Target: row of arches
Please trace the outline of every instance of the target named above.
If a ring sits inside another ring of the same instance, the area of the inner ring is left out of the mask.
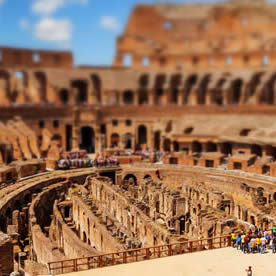
[[[80,146],[79,144],[80,149],[86,150],[89,153],[94,153],[95,151],[95,132],[93,128],[89,126],[85,126],[80,129]],[[118,133],[112,133],[110,137],[110,146],[113,147],[119,147],[120,141],[122,138],[125,149],[131,149],[133,146],[133,136],[131,133],[127,133],[121,137]],[[137,139],[138,137],[137,144],[140,145],[146,145],[148,141],[148,134],[147,127],[144,125],[140,125],[137,129]]]

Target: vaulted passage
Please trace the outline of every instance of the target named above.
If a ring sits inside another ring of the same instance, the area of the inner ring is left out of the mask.
[[[81,129],[81,137],[80,142],[81,140],[80,147],[80,148],[85,150],[89,153],[94,153],[95,151],[95,137],[93,128],[86,126],[82,128]]]
[[[87,82],[82,80],[76,80],[78,81],[73,81],[72,84],[73,92],[74,90],[75,100],[76,104],[83,104],[88,102]]]

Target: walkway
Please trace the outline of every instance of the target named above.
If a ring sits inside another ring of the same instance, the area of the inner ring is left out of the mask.
[[[64,274],[66,276],[130,276],[138,276],[142,275],[147,276],[206,276],[233,276],[246,275],[245,270],[250,264],[253,267],[253,276],[275,276],[276,272],[275,263],[276,259],[276,255],[272,254],[270,249],[268,254],[243,254],[242,252],[232,248],[225,248],[182,255],[134,263],[114,266],[87,271]]]

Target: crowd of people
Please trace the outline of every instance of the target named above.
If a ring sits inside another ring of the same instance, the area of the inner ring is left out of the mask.
[[[84,152],[73,152],[75,153],[70,153],[64,158],[58,161],[58,168],[60,169],[81,168],[98,167],[96,168],[103,167],[109,167],[118,166],[119,162],[116,158],[110,157],[105,156],[102,154],[97,153],[94,159],[93,160],[89,158],[87,154]]]
[[[272,253],[276,253],[276,227],[272,227],[272,231],[264,230],[260,228],[256,228],[254,231],[250,229],[247,233],[243,232],[244,233],[235,234],[237,233],[232,232],[231,236],[232,240],[232,247],[242,251],[244,253],[266,253],[268,249],[272,249]]]

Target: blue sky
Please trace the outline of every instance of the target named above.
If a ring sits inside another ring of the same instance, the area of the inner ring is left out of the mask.
[[[7,46],[46,49],[68,49],[74,52],[75,64],[111,65],[113,56],[114,57],[116,37],[122,33],[132,8],[139,3],[148,3],[163,2],[156,0],[145,0],[141,1],[137,0],[0,0],[0,46]],[[188,2],[181,0],[175,0],[172,2]],[[202,0],[199,2],[210,2],[207,0]]]

